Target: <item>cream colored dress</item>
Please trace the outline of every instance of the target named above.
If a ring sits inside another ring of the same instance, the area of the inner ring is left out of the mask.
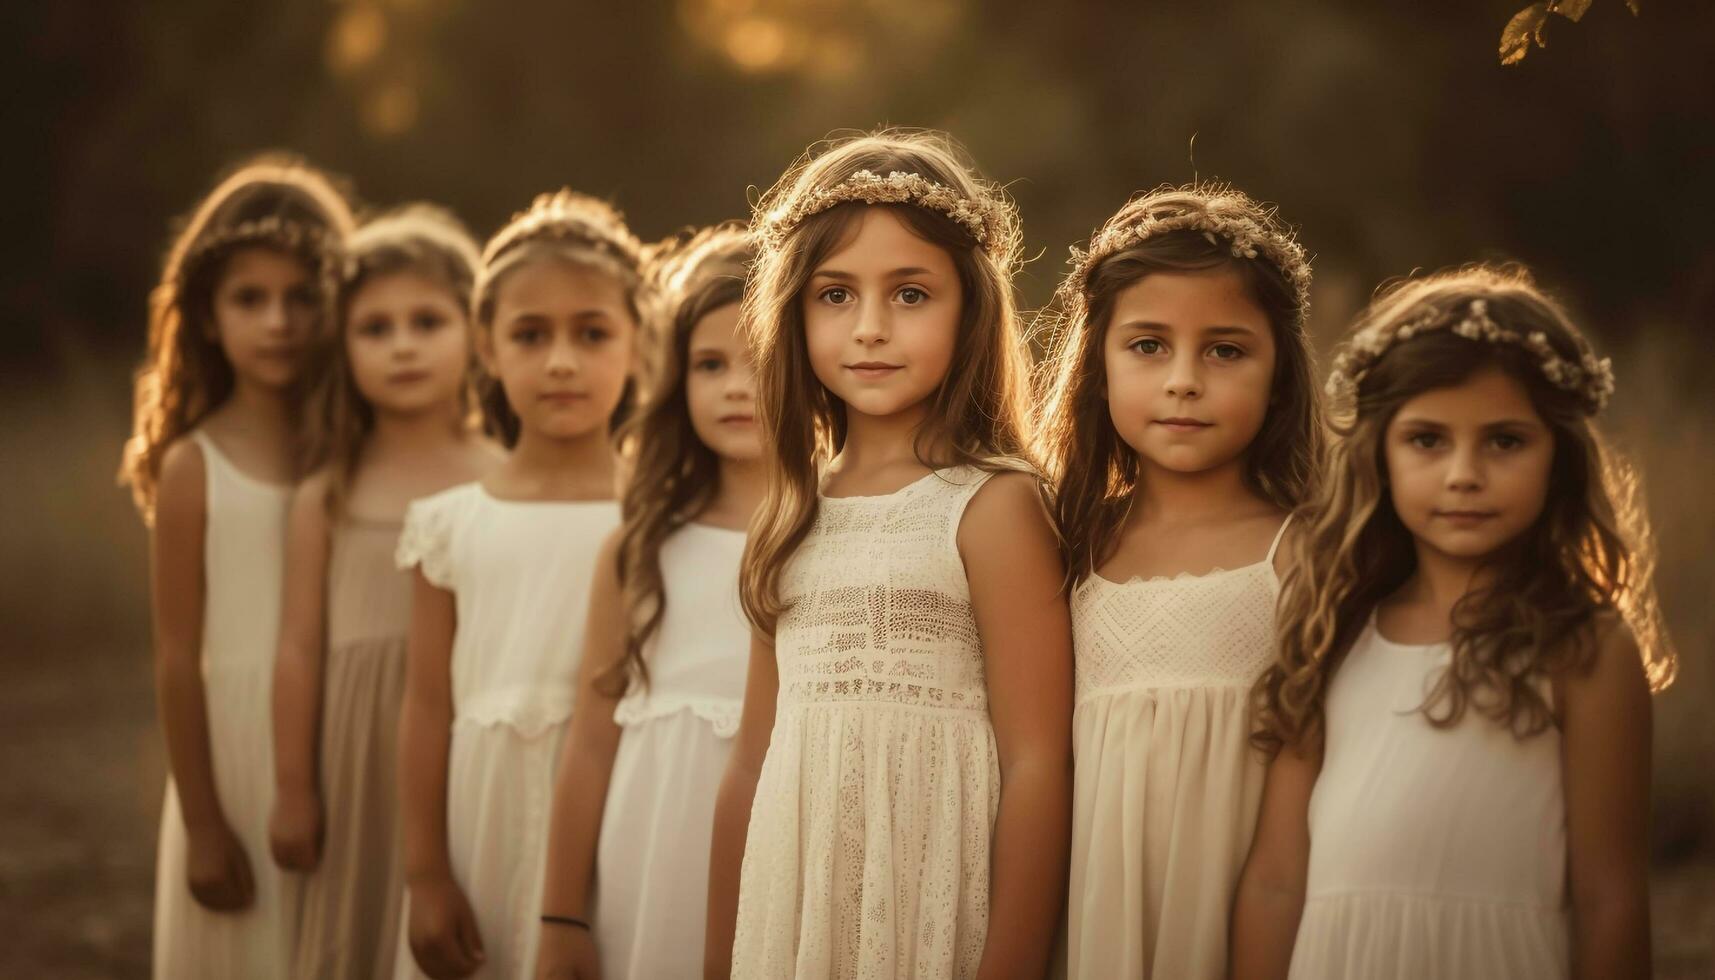
[[[739,604],[737,581],[746,533],[692,523],[677,530],[662,543],[660,559],[666,601],[661,622],[646,644],[649,685],[634,685],[616,707],[615,718],[623,730],[612,769],[599,842],[595,926],[604,977],[614,980],[649,980],[702,975],[709,863],[715,801],[739,723],[749,658],[750,630]]]
[[[331,537],[326,582],[326,642],[320,740],[320,788],[325,815],[322,857],[315,871],[304,877],[303,915],[294,964],[294,976],[300,980],[368,980],[392,976],[403,890],[397,787],[398,724],[404,684],[406,635],[410,616],[411,578],[394,566],[393,556],[403,524],[346,517],[335,525]]]
[[[1074,808],[1067,932],[1068,975],[1075,978],[1155,977],[1169,980],[1225,977],[1231,900],[1254,831],[1264,773],[1263,757],[1248,744],[1250,687],[1272,659],[1274,610],[1278,586],[1273,563],[1285,522],[1261,563],[1203,574],[1116,583],[1092,574],[1074,590],[1072,605],[1076,670]]]
[[[447,834],[452,873],[474,911],[487,960],[473,978],[527,980],[534,972],[550,808],[557,760],[570,717],[594,563],[601,543],[619,521],[616,502],[509,501],[496,498],[473,482],[418,500],[409,508],[396,555],[400,568],[418,567],[431,584],[454,593],[457,623],[450,663],[453,715],[447,779]],[[408,899],[398,938],[395,977],[421,977],[408,946]]]
[[[1329,685],[1325,759],[1308,807],[1311,844],[1306,903],[1293,952],[1290,976],[1306,980],[1408,980],[1455,977],[1461,980],[1550,979],[1570,976],[1565,817],[1558,729],[1519,740],[1505,727],[1470,710],[1452,729],[1435,729],[1418,709],[1450,657],[1449,645],[1408,646],[1389,642],[1376,631],[1373,618]]]
[[[271,690],[281,611],[285,530],[291,487],[254,480],[234,466],[202,430],[190,434],[202,451],[206,475],[205,586],[201,660],[215,789],[226,820],[243,847],[256,888],[252,906],[237,912],[212,912],[195,902],[187,883],[187,837],[176,787],[169,779],[161,827],[155,895],[153,970],[155,978],[178,980],[285,977],[289,968],[299,906],[297,878],[283,874],[270,857],[268,826],[275,791],[271,718]]]
[[[888,496],[821,498],[814,526],[784,569],[781,597],[792,605],[777,623],[778,699],[771,741],[756,790],[742,869],[733,965],[734,978],[958,978],[975,976],[988,928],[991,843],[1000,790],[996,745],[987,707],[984,661],[956,537],[964,507],[990,474],[964,467],[939,470]]]

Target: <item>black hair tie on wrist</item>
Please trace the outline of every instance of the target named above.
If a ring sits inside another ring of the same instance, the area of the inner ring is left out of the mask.
[[[542,914],[540,918],[542,922],[547,923],[565,925],[583,929],[587,931],[591,930],[590,924],[585,920],[573,917],[547,914]]]

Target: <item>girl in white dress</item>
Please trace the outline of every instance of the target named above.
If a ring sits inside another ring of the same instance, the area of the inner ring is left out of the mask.
[[[1061,288],[1045,376],[1043,456],[1056,483],[1054,510],[1070,571],[1076,668],[1074,726],[1075,784],[1065,969],[1075,978],[1148,977],[1207,980],[1225,977],[1231,895],[1250,843],[1263,781],[1264,757],[1250,746],[1249,688],[1272,660],[1277,548],[1291,509],[1305,500],[1321,457],[1323,421],[1305,326],[1310,275],[1306,256],[1273,214],[1230,186],[1163,187],[1132,199],[1098,231]]]
[[[743,318],[756,352],[768,485],[740,575],[745,610],[755,630],[738,741],[717,803],[710,880],[707,974],[746,977],[954,977],[1038,975],[1045,968],[1063,893],[1070,786],[1071,638],[1058,553],[1035,475],[1025,472],[1024,361],[1009,282],[1020,241],[1013,208],[936,134],[887,132],[837,143],[792,169],[760,203],[752,225],[762,243]]]
[[[736,326],[749,248],[742,226],[716,226],[681,242],[652,272],[664,330],[652,388],[626,436],[635,453],[623,501],[624,525],[605,542],[597,563],[572,729],[556,786],[538,977],[637,980],[699,976],[703,957],[710,836],[715,798],[739,721],[750,635],[738,601],[738,573],[747,525],[761,493],[760,442],[756,425],[750,354]]]
[[[618,523],[610,428],[628,393],[640,302],[640,245],[611,206],[568,191],[540,197],[487,243],[474,293],[477,349],[501,397],[486,404],[511,452],[487,477],[415,502],[407,511],[397,563],[415,571],[400,742],[400,774],[408,910],[395,976],[529,978],[533,971],[553,777],[571,709],[588,593],[599,544]]]
[[[289,967],[297,913],[296,891],[268,858],[268,820],[274,789],[269,711],[274,644],[278,634],[286,516],[297,457],[296,411],[305,349],[317,327],[321,278],[330,272],[352,223],[348,205],[323,173],[286,158],[266,158],[245,164],[202,201],[175,242],[152,300],[148,358],[137,380],[135,433],[127,445],[122,470],[151,529],[157,690],[171,773],[162,820],[155,895],[154,976],[179,978],[283,977]]]
[[[1281,592],[1279,661],[1259,684],[1263,742],[1275,749],[1255,840],[1235,906],[1234,975],[1239,978],[1536,978],[1648,976],[1647,816],[1650,779],[1650,691],[1671,681],[1675,660],[1656,611],[1646,524],[1633,505],[1631,472],[1604,447],[1592,420],[1612,391],[1612,375],[1560,308],[1517,269],[1477,266],[1401,283],[1371,305],[1336,363],[1329,387],[1339,401],[1339,441]]]
[[[349,237],[331,305],[335,317],[317,344],[320,361],[306,423],[306,465],[313,471],[297,488],[288,522],[284,604],[273,688],[277,793],[270,825],[270,845],[279,867],[303,874],[303,906],[292,974],[301,980],[367,980],[392,976],[403,887],[398,834],[397,743],[412,582],[393,562],[405,508],[411,500],[479,477],[501,457],[497,446],[476,430],[470,381],[474,358],[467,316],[479,248],[453,216],[429,205],[412,205],[367,221]]]

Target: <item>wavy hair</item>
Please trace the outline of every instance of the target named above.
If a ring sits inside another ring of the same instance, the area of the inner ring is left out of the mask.
[[[622,521],[616,563],[623,601],[629,613],[623,655],[596,675],[597,688],[615,697],[622,695],[634,678],[647,686],[649,675],[643,649],[664,618],[667,601],[659,552],[666,539],[703,511],[720,492],[721,458],[698,437],[692,422],[687,394],[689,347],[694,328],[709,313],[741,302],[752,250],[749,234],[742,224],[731,222],[710,227],[662,246],[645,272],[658,308],[651,334],[660,340],[660,349],[652,352],[652,380],[637,411],[622,429],[623,441],[632,448],[631,469],[621,500]]]
[[[342,242],[354,224],[349,202],[333,177],[298,158],[282,154],[267,154],[244,162],[218,182],[183,221],[169,248],[159,281],[150,294],[147,354],[135,377],[133,433],[124,446],[119,475],[121,485],[129,485],[145,523],[152,523],[160,469],[166,448],[197,425],[232,394],[236,379],[231,365],[212,334],[214,294],[232,254],[246,247],[269,247],[299,258],[311,272],[311,281],[318,288],[337,261]],[[295,389],[292,399],[295,410],[303,392]]]
[[[1297,256],[1291,235],[1274,213],[1228,185],[1209,182],[1180,187],[1164,186],[1133,198],[1092,235],[1092,242],[1115,239],[1141,222],[1166,217],[1248,227],[1286,247],[1245,251],[1217,232],[1186,228],[1143,237],[1075,269],[1061,284],[1049,309],[1040,316],[1033,332],[1044,338],[1045,356],[1037,371],[1039,453],[1053,485],[1051,510],[1067,564],[1068,585],[1082,581],[1111,554],[1142,478],[1139,458],[1114,429],[1107,401],[1103,341],[1119,294],[1151,274],[1231,269],[1240,276],[1271,325],[1277,347],[1268,414],[1245,454],[1245,479],[1254,491],[1287,511],[1309,499],[1325,452],[1325,421],[1321,395],[1313,374],[1314,357],[1307,331],[1307,263],[1288,269],[1276,257],[1284,252]]]
[[[1387,484],[1384,434],[1402,404],[1424,392],[1457,385],[1481,368],[1496,367],[1521,384],[1553,436],[1554,453],[1544,511],[1516,543],[1490,559],[1488,584],[1468,593],[1454,605],[1451,662],[1420,708],[1436,727],[1452,726],[1472,708],[1526,738],[1554,723],[1541,680],[1587,667],[1595,656],[1597,626],[1604,615],[1616,615],[1636,638],[1651,689],[1665,688],[1674,675],[1677,658],[1663,627],[1653,581],[1655,552],[1635,472],[1600,436],[1585,399],[1548,381],[1538,356],[1519,345],[1472,340],[1445,329],[1422,331],[1394,342],[1366,373],[1334,420],[1337,436],[1325,481],[1304,518],[1282,586],[1277,615],[1278,660],[1256,684],[1257,746],[1269,751],[1321,743],[1328,685],[1377,604],[1400,587],[1416,567],[1413,539],[1393,508]],[[1494,322],[1523,336],[1539,333],[1560,357],[1577,362],[1588,346],[1563,309],[1516,266],[1473,265],[1399,283],[1381,293],[1359,317],[1353,330],[1463,316],[1474,300],[1483,299]]]
[[[916,436],[920,460],[928,446],[944,458],[923,461],[934,466],[971,465],[987,469],[1005,468],[1000,457],[1028,458],[1027,356],[1019,333],[1012,279],[1020,255],[1016,210],[999,187],[981,178],[959,148],[945,135],[928,131],[890,129],[820,144],[794,163],[756,205],[753,229],[848,180],[858,172],[916,174],[951,190],[989,215],[986,247],[966,225],[943,212],[909,204],[868,204],[853,200],[816,212],[769,236],[760,248],[740,317],[755,358],[758,420],[765,434],[763,452],[768,484],[748,540],[740,578],[742,604],[749,620],[770,635],[784,607],[778,590],[783,567],[813,526],[818,511],[818,481],[823,466],[839,451],[848,430],[845,406],[816,379],[808,355],[801,295],[815,268],[853,236],[865,207],[889,207],[914,234],[948,252],[957,271],[964,301],[950,372],[931,399],[928,418]]]
[[[351,303],[361,289],[376,278],[403,272],[418,274],[443,288],[468,316],[479,253],[474,239],[454,214],[439,206],[418,203],[407,205],[365,221],[346,241],[343,259],[332,267],[324,291],[329,307],[314,354],[313,384],[306,413],[304,471],[309,472],[327,466],[333,470],[324,503],[330,516],[341,515],[364,447],[375,427],[375,411],[358,388],[351,367],[345,333]],[[466,364],[466,383],[460,392],[459,417],[467,427],[477,421],[473,385],[477,368],[473,354]]]
[[[499,286],[510,273],[529,263],[550,259],[569,262],[613,277],[621,286],[634,323],[641,327],[648,302],[643,279],[644,247],[627,225],[621,212],[609,203],[565,188],[537,196],[527,210],[518,213],[488,241],[482,252],[472,296],[473,326],[480,331],[492,330]],[[509,447],[517,443],[520,425],[497,378],[482,376],[480,397],[485,429]],[[612,423],[616,429],[626,418],[635,395],[635,384],[628,380]]]

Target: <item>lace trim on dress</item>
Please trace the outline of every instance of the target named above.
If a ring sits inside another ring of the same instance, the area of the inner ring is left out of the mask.
[[[425,578],[432,584],[443,589],[450,588],[452,575],[450,523],[440,500],[418,500],[410,504],[407,510],[395,556],[396,566],[403,571],[419,566]]]
[[[676,695],[660,696],[641,695],[623,698],[615,708],[614,722],[621,727],[634,726],[687,712],[709,724],[714,735],[725,740],[736,735],[742,711],[742,701],[737,699]]]

